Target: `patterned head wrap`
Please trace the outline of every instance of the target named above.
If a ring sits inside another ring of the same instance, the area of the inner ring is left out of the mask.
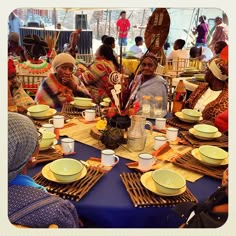
[[[23,42],[23,46],[25,49],[27,53],[30,57],[38,59],[41,56],[45,56],[47,53],[49,49],[48,44],[38,36],[36,35],[28,35],[24,37]]]
[[[16,73],[16,68],[12,59],[8,59],[8,76],[9,76]]]
[[[73,64],[74,67],[75,65],[75,61],[74,56],[73,58],[70,54],[66,53],[61,53],[57,55],[56,56],[53,60],[52,63],[53,68],[55,69],[61,65],[67,63]]]
[[[141,61],[145,59],[146,58],[148,58],[152,60],[156,67],[158,64],[158,57],[154,54],[150,52],[148,53],[141,58]]]
[[[228,77],[229,76],[223,73],[222,72],[222,64],[224,64],[225,60],[224,60],[220,58],[216,58],[208,62],[208,67],[216,78],[222,81],[228,80],[227,79]]]
[[[34,152],[37,145],[38,139],[38,134],[36,128],[31,120],[27,117],[18,113],[8,112],[8,181],[13,180],[17,175],[21,173],[25,165],[31,157]]]

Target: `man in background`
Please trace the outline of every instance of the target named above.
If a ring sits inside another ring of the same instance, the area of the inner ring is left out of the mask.
[[[118,35],[118,44],[119,46],[123,46],[125,47],[124,49],[126,48],[128,41],[127,43],[128,32],[130,29],[130,22],[126,17],[126,11],[121,11],[120,15],[120,19],[118,19],[118,21],[116,23]]]
[[[14,32],[16,32],[20,37],[20,27],[24,26],[23,25],[23,21],[13,12],[11,12],[9,16],[8,24],[9,32],[9,33]]]

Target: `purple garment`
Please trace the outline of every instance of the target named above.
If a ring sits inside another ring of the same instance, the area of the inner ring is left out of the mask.
[[[204,23],[202,23],[198,25],[196,30],[198,33],[197,40],[196,38],[196,43],[206,43],[207,36],[209,28],[208,24],[203,22]]]
[[[50,194],[42,190],[30,186],[12,185],[8,187],[8,216],[11,223],[23,225],[33,228],[47,228],[51,224],[56,224],[60,228],[79,228],[79,220],[75,206],[69,201],[61,198],[55,195]]]

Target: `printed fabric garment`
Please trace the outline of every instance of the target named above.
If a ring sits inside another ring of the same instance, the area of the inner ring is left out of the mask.
[[[79,228],[79,220],[77,212],[75,206],[67,200],[64,200],[57,196],[48,193],[42,190],[28,186],[12,185],[8,187],[8,216],[11,223],[18,224],[26,226],[33,228],[47,228],[51,224],[56,224],[60,228]]]
[[[204,120],[208,120],[214,122],[217,115],[228,109],[228,83],[225,83],[225,85],[222,90],[222,91],[218,97],[213,101],[206,105],[202,113],[203,118]],[[192,110],[195,106],[197,102],[206,91],[207,91],[208,87],[208,83],[203,83],[197,87],[191,94],[188,100],[186,101],[185,106],[187,108],[191,108]]]
[[[56,74],[51,73],[41,84],[37,92],[35,99],[35,101],[41,104],[46,104],[53,108],[60,108],[65,103],[73,101],[73,97],[75,96],[86,97],[90,97],[90,95],[88,91],[84,85],[76,76],[72,75],[72,78],[77,85],[76,90],[73,91],[66,86],[62,85],[57,79],[55,75]]]
[[[12,93],[13,93],[12,95],[16,106],[20,106],[25,108],[26,109],[31,105],[35,103],[33,99],[28,95],[22,87],[22,84],[18,89],[14,89]]]
[[[128,32],[128,30],[130,26],[130,21],[127,19],[119,19],[116,24],[118,28],[119,27],[120,28],[118,37],[121,38],[127,38]]]
[[[112,61],[109,61],[105,59],[99,58],[97,58],[80,76],[90,93],[94,102],[98,104],[106,97],[111,97],[111,91],[114,87],[114,86],[109,80],[109,76],[113,71],[117,71],[118,68],[114,65]]]

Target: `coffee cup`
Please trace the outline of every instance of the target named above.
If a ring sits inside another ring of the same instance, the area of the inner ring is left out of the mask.
[[[118,163],[119,161],[119,157],[115,155],[115,152],[111,149],[105,149],[101,151],[101,161],[102,165],[107,166],[112,166]]]
[[[60,115],[56,115],[51,119],[49,119],[49,123],[51,124],[52,122],[54,126],[54,128],[63,128],[64,126],[64,116]]]
[[[160,130],[166,129],[166,118],[156,118],[155,123],[156,128]]]
[[[91,121],[95,120],[96,113],[95,110],[91,109],[87,109],[87,110],[82,111],[82,115],[85,120],[87,121]]]
[[[156,150],[160,147],[167,142],[167,138],[162,136],[158,136],[154,137],[154,150]]]
[[[42,129],[46,131],[54,133],[54,125],[52,124],[42,124]]]
[[[166,138],[170,141],[175,141],[177,139],[178,135],[178,128],[170,127],[168,127],[167,130],[166,134]]]
[[[74,151],[74,140],[70,138],[63,138],[61,141],[61,146],[64,154],[66,154],[73,153]]]
[[[137,156],[139,156],[138,167],[141,170],[145,171],[150,170],[155,161],[152,155],[147,153],[141,153]]]

